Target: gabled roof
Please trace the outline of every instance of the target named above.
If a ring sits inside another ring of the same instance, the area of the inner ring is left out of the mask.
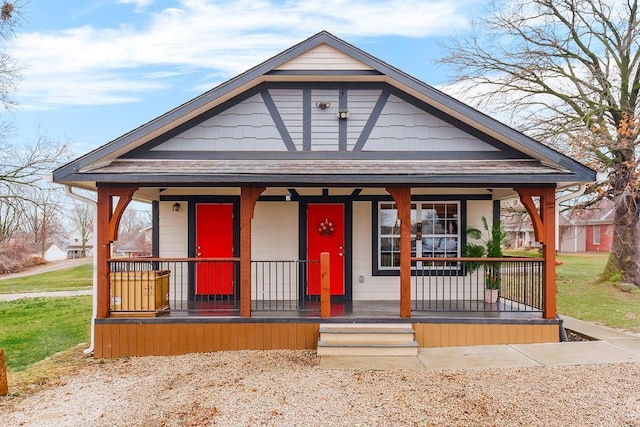
[[[614,218],[614,201],[607,199],[602,199],[591,207],[584,209],[576,210],[572,210],[566,213],[561,214],[561,225],[585,225],[608,224],[613,224]]]
[[[595,180],[595,173],[583,165],[509,127],[353,46],[327,32],[323,31],[311,37],[205,93],[162,115],[157,118],[55,170],[53,176],[56,182],[85,185],[89,183],[126,181],[126,177],[117,177],[119,173],[114,161],[157,137],[171,132],[230,100],[243,94],[265,82],[318,81],[332,82],[357,81],[382,82],[392,86],[470,127],[536,160],[543,171],[537,175],[542,183],[577,182],[590,182]],[[312,67],[303,68],[305,56],[314,50],[328,47],[357,62],[346,68],[338,64],[320,69]],[[176,167],[172,169],[157,169],[166,173],[154,173],[141,178],[140,182],[163,183],[188,172]],[[192,182],[224,184],[234,183],[228,176],[209,169],[209,172],[192,178]],[[351,174],[343,175],[340,170],[326,170],[324,175],[318,174],[317,181],[329,184],[333,181],[326,178],[335,176],[338,183],[348,181]],[[436,183],[438,179],[430,180],[439,173],[428,169],[420,175],[423,183]],[[508,177],[510,171],[502,172],[500,164],[495,164],[492,180],[497,176]],[[260,180],[258,173],[250,177],[245,177],[237,183]],[[469,175],[473,182],[477,182],[477,175]],[[526,181],[526,175],[522,175],[519,181]],[[472,161],[466,167],[475,168]],[[309,175],[314,173],[307,169]]]

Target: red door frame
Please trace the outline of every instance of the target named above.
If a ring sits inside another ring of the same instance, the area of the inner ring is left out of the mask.
[[[234,256],[236,240],[235,206],[231,203],[195,203],[194,238],[195,257],[214,258],[230,258]],[[207,295],[233,295],[237,286],[235,274],[235,265],[231,262],[228,263],[205,263],[196,265],[194,296]]]

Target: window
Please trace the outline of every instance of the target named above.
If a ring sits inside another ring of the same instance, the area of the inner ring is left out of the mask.
[[[598,225],[594,225],[593,228],[593,244],[596,245],[600,245],[601,231],[601,227]]]
[[[459,202],[414,202],[411,206],[411,257],[460,257],[460,243],[459,216],[460,206]],[[400,260],[400,230],[397,211],[395,203],[381,202],[378,209],[378,270],[399,270]]]

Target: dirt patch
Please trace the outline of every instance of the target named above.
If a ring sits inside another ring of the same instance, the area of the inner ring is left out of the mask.
[[[561,426],[568,425],[640,425],[640,364],[484,369],[454,371],[450,370],[337,370],[321,369],[315,351],[274,350],[225,352],[179,356],[129,358],[102,362],[69,358],[75,368],[39,389],[30,390],[28,394],[0,399],[0,425],[39,426],[163,426],[264,425],[275,426],[418,425],[423,426],[456,425],[464,426],[493,425]]]

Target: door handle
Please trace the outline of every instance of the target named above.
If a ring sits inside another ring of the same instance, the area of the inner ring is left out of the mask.
[[[197,252],[196,256],[199,256],[197,257],[201,256],[201,252]]]
[[[341,251],[339,254],[338,252],[338,256],[342,257],[344,255]]]

